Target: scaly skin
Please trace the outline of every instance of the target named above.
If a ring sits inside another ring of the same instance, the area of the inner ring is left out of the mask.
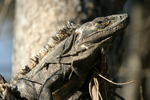
[[[52,52],[48,52],[41,61],[41,62],[22,78],[17,81],[17,83],[12,86],[13,92],[15,92],[19,98],[24,98],[29,100],[33,100],[37,99],[42,100],[52,100],[52,98],[55,100],[65,100],[67,99],[79,89],[84,83],[91,69],[95,67],[97,63],[97,62],[101,61],[100,57],[102,48],[106,51],[114,41],[117,35],[125,29],[128,24],[129,20],[129,18],[127,14],[121,14],[119,15],[114,15],[103,17],[99,17],[90,22],[88,22],[84,24],[78,28],[68,37],[57,45],[56,46]]]
[[[75,26],[72,22],[71,24],[68,20],[68,24],[67,26],[63,26],[63,28],[58,30],[55,36],[52,37],[44,47],[43,45],[43,48],[32,58],[30,58],[29,64],[25,66],[25,70],[24,68],[23,71],[21,74],[25,75],[26,74],[36,66],[42,59],[47,53],[53,50],[55,46],[65,39],[67,37],[71,35],[71,33],[75,31],[79,25],[77,25]]]
[[[39,63],[40,63],[40,62],[47,53],[52,51],[55,47],[55,46],[65,39],[67,37],[71,35],[73,31],[74,32],[77,28],[78,27],[80,26],[78,25],[74,25],[76,24],[70,23],[68,20],[68,24],[67,26],[63,26],[63,28],[59,29],[55,35],[56,36],[51,37],[47,44],[44,46],[43,47],[34,57],[30,58],[29,62],[25,67],[25,68],[21,70],[23,71],[19,73],[14,79],[11,83],[11,84],[15,84],[15,83],[18,79],[19,78],[23,77],[25,75],[30,71]]]

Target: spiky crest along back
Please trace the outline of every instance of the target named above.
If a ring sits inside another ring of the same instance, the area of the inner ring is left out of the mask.
[[[17,75],[14,79],[14,80],[18,80],[18,78],[20,78],[24,76],[25,75],[35,67],[42,59],[46,54],[54,49],[57,44],[58,44],[66,38],[71,35],[71,33],[77,29],[80,25],[76,25],[67,21],[68,24],[65,26],[64,26],[60,29],[58,29],[54,37],[53,35],[45,46],[43,46],[43,47],[34,57],[30,58],[29,63],[24,67],[26,68],[22,69],[22,72]],[[14,84],[14,82],[11,83]]]

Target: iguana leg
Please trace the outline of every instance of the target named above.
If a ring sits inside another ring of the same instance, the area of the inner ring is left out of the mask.
[[[71,72],[71,68],[66,66],[65,66],[64,70],[61,69],[56,72],[46,80],[44,84],[41,88],[38,99],[41,100],[53,100],[52,93],[52,92],[56,90],[64,84],[64,81],[65,83],[68,79]]]
[[[40,94],[38,100],[53,100],[52,93],[50,89],[51,88],[44,87],[42,92]]]
[[[41,88],[41,90],[39,94],[39,98],[37,99],[42,100],[53,100],[52,93],[52,88],[58,88],[61,84],[62,81],[63,83],[63,75],[61,74],[58,74],[54,75],[50,77],[46,80],[44,84]]]

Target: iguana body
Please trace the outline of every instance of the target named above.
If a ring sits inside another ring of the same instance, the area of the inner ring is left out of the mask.
[[[122,14],[118,15],[113,15],[105,17],[100,17],[90,22],[88,22],[79,27],[74,31],[73,31],[71,35],[57,45],[56,46],[52,52],[48,52],[41,61],[41,62],[22,78],[17,81],[17,83],[12,86],[13,91],[17,94],[19,94],[18,97],[30,100],[40,99],[41,100],[52,100],[52,98],[55,100],[66,100],[82,86],[87,78],[87,74],[88,75],[90,70],[100,61],[101,49],[104,48],[105,52],[113,42],[118,34],[123,31],[126,27],[128,23],[128,19],[129,19],[127,14]]]
[[[30,58],[29,62],[25,67],[25,68],[21,70],[23,71],[19,73],[19,75],[14,78],[16,80],[12,81],[12,84],[16,83],[15,82],[15,81],[19,80],[17,79],[22,77],[30,71],[39,63],[40,63],[40,62],[45,55],[49,52],[50,52],[54,49],[57,44],[58,44],[67,37],[71,35],[71,33],[75,31],[79,25],[74,25],[72,22],[71,24],[68,20],[68,24],[67,26],[63,26],[63,28],[59,29],[55,35],[56,36],[51,37],[47,44],[44,46],[43,47],[34,57]]]
[[[26,64],[26,68],[29,68],[31,70],[40,62],[38,61],[42,61],[41,60],[49,51],[53,51],[51,50],[55,48],[54,47],[67,37],[70,35],[71,35],[71,33],[77,29],[78,25],[76,26],[68,21],[68,25],[67,26],[63,26],[63,28],[59,29],[55,35],[55,36],[52,37],[44,47],[43,45],[43,48],[36,54],[37,55],[32,58],[30,58],[30,62],[27,66]],[[26,73],[26,69],[24,69],[22,73],[22,74],[26,74],[28,71]]]

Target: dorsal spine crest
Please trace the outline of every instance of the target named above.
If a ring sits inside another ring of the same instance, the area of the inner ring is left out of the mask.
[[[34,57],[30,58],[28,66],[27,64],[23,70],[22,68],[22,72],[19,74],[22,74],[21,77],[26,74],[36,66],[48,52],[53,51],[51,50],[55,48],[54,47],[67,37],[80,26],[78,25],[74,25],[76,24],[71,23],[68,21],[66,22],[68,23],[67,26],[63,26],[61,29],[57,30],[57,32],[54,37],[53,35],[48,42]]]

